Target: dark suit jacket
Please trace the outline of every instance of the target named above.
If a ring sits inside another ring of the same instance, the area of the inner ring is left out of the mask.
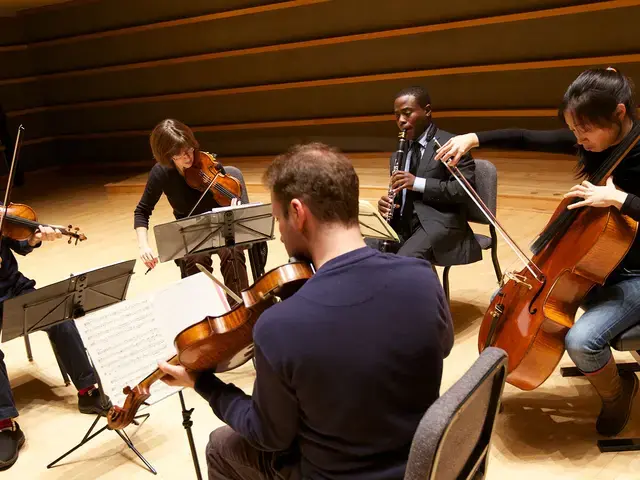
[[[427,236],[427,240],[432,248],[436,265],[443,266],[472,263],[482,259],[481,249],[467,221],[467,211],[470,200],[466,192],[442,162],[433,160],[437,149],[432,139],[427,145],[418,167],[416,176],[427,179],[424,192],[406,192],[414,199],[414,209]],[[458,169],[475,189],[475,164],[470,154],[466,154],[458,164]],[[455,135],[438,129],[434,136],[442,146]],[[390,162],[390,169],[393,169],[393,157]]]

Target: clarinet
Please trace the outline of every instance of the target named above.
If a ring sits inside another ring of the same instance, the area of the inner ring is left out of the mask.
[[[398,146],[396,151],[394,154],[394,161],[391,176],[399,170],[400,166],[404,164],[406,157],[407,149],[406,130],[402,130],[398,135]],[[392,187],[391,180],[389,184],[388,195],[391,205],[391,209],[385,217],[387,223],[391,224],[395,211],[395,193]],[[389,241],[384,241],[382,245],[382,251],[384,252],[388,251],[390,243]]]

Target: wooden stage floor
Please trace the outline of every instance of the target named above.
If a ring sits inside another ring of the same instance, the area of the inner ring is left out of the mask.
[[[599,409],[599,400],[585,378],[564,379],[556,371],[544,385],[533,392],[523,392],[507,384],[504,392],[504,412],[497,418],[487,479],[577,479],[626,480],[637,478],[640,460],[634,453],[600,454],[596,446],[595,418]],[[147,479],[154,478],[113,432],[105,432],[64,460],[59,467],[47,470],[46,465],[77,443],[93,421],[93,417],[77,413],[75,388],[64,386],[45,334],[32,334],[34,362],[28,363],[22,340],[14,340],[2,345],[20,414],[19,421],[26,435],[27,441],[15,466],[3,475],[7,478],[70,479]],[[42,222],[77,225],[89,238],[75,247],[62,241],[46,245],[29,256],[19,258],[21,271],[42,286],[61,280],[72,273],[138,257],[133,221],[133,213],[146,175],[128,170],[120,174],[52,172],[28,175],[26,186],[14,190],[13,201],[32,205]],[[506,158],[497,162],[503,181],[497,216],[515,240],[524,248],[546,223],[550,214],[547,204],[563,193],[562,188],[573,183],[568,164],[556,162],[536,166],[528,159],[516,160]],[[477,358],[477,337],[478,327],[492,293],[498,286],[488,256],[482,262],[451,269],[452,311],[456,334],[455,347],[445,363],[442,393],[459,378]],[[128,431],[138,449],[158,471],[157,478],[194,478],[192,462],[182,420],[178,396],[173,396],[149,409],[151,416],[141,427],[130,427]],[[194,391],[186,391],[187,406],[195,408],[193,430],[201,466],[205,470],[204,450],[211,431],[222,424]],[[145,276],[144,264],[137,263],[128,298],[155,290],[179,278],[179,271],[171,261]],[[254,372],[250,362],[235,371],[220,376],[251,393]],[[265,200],[264,191],[257,187],[262,161],[251,166],[233,162],[245,170],[252,200]],[[288,259],[283,246],[276,240],[270,243],[267,269],[282,264]],[[370,171],[359,167],[363,185],[385,189],[386,177],[376,184],[373,177],[385,160],[381,157]],[[503,269],[519,269],[515,256],[500,240],[499,255]],[[162,198],[152,217],[152,224],[173,220],[167,200]],[[640,402],[636,402],[631,422],[624,434],[640,436]],[[515,189],[519,184],[525,185],[525,194]],[[572,365],[565,355],[560,365]],[[486,226],[473,226],[480,232],[486,232]],[[539,201],[533,198],[536,194],[544,198]],[[627,355],[616,355],[627,361]]]

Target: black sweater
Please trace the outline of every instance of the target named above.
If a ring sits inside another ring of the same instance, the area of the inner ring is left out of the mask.
[[[134,212],[134,228],[142,227],[149,228],[149,219],[163,192],[173,209],[174,217],[178,219],[186,217],[203,193],[190,187],[182,175],[174,168],[169,168],[157,163],[151,169],[144,192]],[[213,195],[209,190],[194,212],[193,215],[204,213],[220,206],[214,199]]]
[[[578,154],[579,152],[575,136],[569,129],[565,129],[542,131],[535,131],[519,129],[504,129],[477,133],[480,146],[485,147],[505,148],[529,151],[540,151],[567,154]],[[626,199],[621,209],[621,213],[635,220],[640,222],[640,141],[620,163],[613,172],[613,179],[616,186],[628,194]],[[636,235],[634,244],[619,266],[620,269],[635,270],[640,270],[640,235]],[[601,164],[611,153],[615,147],[611,147],[603,152],[582,152],[587,163],[588,169]]]
[[[20,272],[14,252],[20,255],[26,255],[32,252],[34,248],[40,247],[41,243],[37,243],[36,247],[31,247],[27,240],[19,241],[6,237],[2,237],[2,243],[0,249],[0,254],[2,258],[2,262],[0,268],[0,326],[1,324],[2,306],[4,301],[16,296],[26,289],[35,287],[35,281],[27,278]]]
[[[366,246],[329,261],[293,296],[267,310],[259,319],[254,330],[256,377],[252,397],[231,384],[227,385],[211,374],[201,374],[196,383],[196,390],[208,400],[216,415],[260,450],[279,451],[297,447],[302,455],[301,467],[304,479],[402,480],[411,443],[419,422],[427,409],[439,396],[443,362],[453,345],[452,321],[442,287],[427,261],[383,254]]]

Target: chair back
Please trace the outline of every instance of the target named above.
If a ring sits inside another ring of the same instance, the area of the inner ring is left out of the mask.
[[[493,347],[487,347],[467,372],[429,408],[423,417],[413,438],[404,480],[452,480],[484,478],[490,443],[507,372],[507,355],[503,350]]]
[[[475,177],[476,191],[485,204],[495,217],[497,206],[497,170],[494,164],[487,160],[478,159],[474,159],[475,165]],[[482,212],[470,197],[468,200],[468,220],[477,223],[486,225],[490,223]]]
[[[242,189],[241,200],[243,204],[249,203],[249,201],[247,189],[243,175],[241,172],[241,170],[236,167],[232,166],[224,166],[225,172],[229,175],[237,179],[241,183]]]

